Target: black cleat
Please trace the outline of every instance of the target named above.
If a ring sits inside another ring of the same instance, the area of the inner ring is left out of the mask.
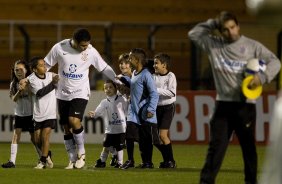
[[[167,162],[163,161],[164,162],[160,162],[159,168],[166,168]]]
[[[147,163],[142,163],[135,167],[137,168],[146,169],[146,168],[150,169],[154,168],[154,167],[153,163],[149,162],[145,162]]]
[[[101,161],[101,159],[98,159],[95,164],[94,167],[97,168],[105,168],[106,167],[106,163]]]
[[[114,167],[115,168],[120,168],[122,165],[123,164],[117,163],[116,164]]]
[[[176,168],[177,166],[175,161],[168,161],[167,164],[167,168]]]
[[[15,168],[15,164],[11,161],[10,160],[6,163],[3,163],[2,166],[2,168]]]
[[[117,162],[117,155],[113,155],[113,156],[110,162],[110,166],[116,166]]]
[[[119,167],[122,169],[127,169],[131,167],[134,167],[134,161],[130,160],[127,160],[124,164]]]
[[[176,167],[176,162],[174,161],[168,161],[166,162],[161,162],[159,166],[159,168],[176,168],[177,166]]]

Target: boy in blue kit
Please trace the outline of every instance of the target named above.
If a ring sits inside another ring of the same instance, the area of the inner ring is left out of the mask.
[[[130,103],[128,111],[127,122],[127,129],[126,136],[127,138],[135,133],[129,130],[130,126],[135,125],[136,134],[139,134],[139,149],[141,154],[142,162],[138,167],[141,168],[153,168],[154,166],[152,162],[153,144],[159,144],[159,141],[157,125],[156,110],[159,97],[156,87],[155,82],[150,72],[145,66],[147,65],[146,54],[144,50],[139,48],[134,48],[136,49],[132,49],[129,55],[129,60],[132,65],[135,69],[132,75],[130,89]]]

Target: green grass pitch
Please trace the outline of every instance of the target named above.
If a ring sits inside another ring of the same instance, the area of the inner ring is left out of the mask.
[[[203,164],[207,150],[207,145],[173,145],[175,159],[177,163],[177,169],[158,169],[159,162],[161,162],[161,156],[158,150],[154,147],[153,160],[155,169],[138,169],[134,168],[126,170],[111,168],[109,165],[110,158],[108,159],[106,168],[93,168],[94,163],[99,157],[102,147],[100,144],[86,144],[86,168],[79,170],[65,170],[64,168],[68,163],[67,155],[63,144],[51,144],[51,148],[53,155],[54,169],[39,170],[33,169],[37,163],[37,158],[35,150],[31,144],[23,143],[19,145],[15,169],[6,169],[0,168],[0,183],[3,184],[48,184],[96,184],[133,184],[146,183],[155,184],[198,184],[200,170]],[[244,179],[242,155],[240,147],[236,145],[229,145],[223,164],[217,178],[216,184],[244,184]],[[10,153],[10,143],[6,143],[0,142],[0,160],[1,164],[9,159]],[[259,175],[261,170],[264,158],[265,150],[265,146],[257,146],[259,165]],[[138,145],[135,145],[135,159],[136,164],[140,164],[140,158]],[[124,162],[127,157],[126,150],[124,150]]]

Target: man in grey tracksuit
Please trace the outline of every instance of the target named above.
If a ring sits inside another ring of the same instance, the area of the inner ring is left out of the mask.
[[[215,110],[210,122],[210,141],[206,160],[200,176],[200,183],[213,184],[221,165],[231,136],[234,130],[237,136],[243,152],[245,179],[245,184],[253,184],[257,183],[257,157],[254,134],[256,119],[256,115],[255,100],[246,99],[241,92],[241,84],[244,78],[244,71],[249,60],[255,58],[262,60],[266,63],[266,70],[263,72],[257,72],[249,85],[250,88],[254,88],[267,82],[269,83],[278,73],[281,65],[279,59],[270,51],[260,43],[244,36],[240,34],[240,27],[238,22],[236,16],[228,12],[221,12],[216,19],[210,19],[205,22],[198,23],[193,29],[189,31],[188,36],[195,44],[208,53],[217,93]],[[213,34],[213,30],[218,30],[220,35]]]

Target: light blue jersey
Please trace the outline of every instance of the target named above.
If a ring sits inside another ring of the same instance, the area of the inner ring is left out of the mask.
[[[140,124],[145,121],[151,123],[157,123],[156,112],[156,108],[158,103],[159,97],[155,83],[151,74],[148,70],[148,69],[145,68],[137,74],[134,70],[131,80],[130,91],[130,105],[129,105],[127,121],[130,121],[135,123]],[[151,112],[155,115],[151,118],[147,118],[147,112]]]

